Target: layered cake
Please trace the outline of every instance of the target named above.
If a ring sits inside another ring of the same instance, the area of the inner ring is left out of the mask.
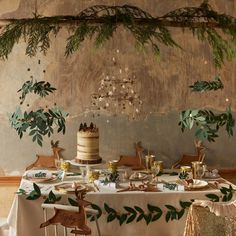
[[[77,153],[76,162],[83,164],[96,164],[101,163],[102,159],[99,156],[99,131],[97,127],[92,123],[88,127],[86,123],[82,124],[80,124],[80,127],[78,132],[77,133]]]

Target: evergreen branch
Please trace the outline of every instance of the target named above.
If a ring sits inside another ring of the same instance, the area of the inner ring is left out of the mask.
[[[205,1],[198,7],[187,7],[174,10],[160,17],[154,17],[149,13],[137,7],[129,5],[115,6],[100,5],[90,7],[82,11],[77,16],[63,16],[43,17],[39,16],[29,19],[4,19],[11,23],[6,25],[0,35],[0,58],[6,59],[11,52],[15,44],[18,43],[20,38],[24,39],[26,43],[26,55],[33,56],[37,53],[38,49],[44,53],[50,48],[50,34],[57,35],[61,25],[74,25],[74,32],[68,37],[65,54],[67,56],[79,49],[82,42],[87,38],[94,38],[95,46],[99,47],[112,37],[118,26],[122,25],[131,32],[135,39],[138,46],[145,49],[149,46],[157,57],[160,53],[159,44],[163,44],[172,47],[181,47],[176,43],[167,27],[172,27],[187,28],[201,41],[207,42],[211,48],[213,55],[213,59],[216,67],[220,67],[226,59],[231,60],[236,57],[235,47],[236,41],[236,18],[225,14],[221,14],[213,10],[209,4]],[[224,34],[228,39],[222,38]],[[220,28],[220,32],[215,30]]]
[[[215,91],[219,89],[223,89],[224,87],[224,86],[219,76],[216,76],[214,79],[214,81],[196,81],[193,85],[189,86],[192,90],[190,91],[197,92],[204,92],[213,90]]]

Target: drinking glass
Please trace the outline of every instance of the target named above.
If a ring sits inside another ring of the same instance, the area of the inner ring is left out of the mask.
[[[81,173],[81,175],[83,179],[84,182],[85,180],[85,178],[87,174],[87,170],[86,167],[80,167]]]
[[[206,170],[205,165],[202,165],[198,167],[196,173],[197,171],[197,178],[202,179],[203,175],[204,177],[205,170],[205,168]]]

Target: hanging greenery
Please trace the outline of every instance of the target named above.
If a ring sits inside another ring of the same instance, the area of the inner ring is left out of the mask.
[[[219,89],[223,89],[224,87],[224,86],[219,76],[216,76],[214,79],[214,81],[196,81],[193,85],[189,86],[192,90],[194,92],[204,92],[213,90],[215,91]]]
[[[44,97],[48,95],[50,94],[48,93],[54,93],[52,92],[56,90],[56,88],[52,87],[50,83],[45,81],[39,81],[39,82],[31,80],[32,81],[27,81],[21,86],[23,87],[16,92],[21,92],[20,100],[22,105],[24,101],[27,94],[30,93],[38,94],[39,96]]]
[[[174,27],[190,30],[195,38],[201,41],[207,42],[211,48],[213,55],[213,59],[216,67],[220,67],[224,62],[225,59],[230,60],[236,57],[235,49],[236,41],[236,18],[231,16],[214,11],[206,0],[198,7],[186,7],[174,10],[160,17],[154,17],[149,13],[137,7],[129,5],[117,6],[98,5],[90,7],[82,11],[78,15],[72,16],[61,16],[45,17],[35,14],[34,18],[24,19],[7,19],[8,24],[4,27],[0,36],[0,58],[7,59],[14,46],[22,38],[26,43],[26,54],[30,56],[34,56],[38,50],[44,53],[49,49],[51,43],[50,38],[51,35],[57,36],[60,29],[64,26],[70,26],[71,34],[68,38],[65,51],[65,55],[67,56],[78,50],[81,44],[86,38],[90,38],[94,39],[95,46],[99,47],[112,37],[117,28],[121,25],[135,37],[137,46],[143,48],[150,47],[156,56],[160,56],[160,45],[163,44],[170,47],[176,47],[180,48],[180,46],[174,39],[169,28]]]
[[[233,128],[235,124],[235,121],[232,114],[230,105],[229,107],[228,105],[226,112],[224,113],[218,114],[214,114],[212,111],[208,110],[190,110],[182,111],[180,114],[180,119],[179,124],[183,133],[186,128],[188,129],[192,129],[195,125],[196,126],[195,135],[197,139],[202,140],[207,140],[210,142],[214,142],[218,135],[219,128],[225,126],[226,132],[227,132],[229,136],[233,136]]]
[[[64,112],[60,107],[55,106],[55,107],[46,109],[40,108],[35,111],[31,111],[29,112],[21,110],[21,107],[17,107],[16,111],[9,115],[9,120],[12,128],[14,128],[21,139],[23,136],[23,134],[27,132],[32,138],[33,143],[36,141],[38,145],[42,146],[43,136],[47,136],[50,137],[53,133],[55,128],[53,127],[58,127],[57,130],[58,133],[61,132],[64,134],[66,129],[65,124],[65,119],[69,113]],[[31,80],[32,81],[26,81],[18,91],[21,92],[20,101],[21,106],[25,100],[27,94],[32,93],[39,95],[40,97],[44,97],[56,90],[50,83],[43,81],[39,81],[39,82]]]

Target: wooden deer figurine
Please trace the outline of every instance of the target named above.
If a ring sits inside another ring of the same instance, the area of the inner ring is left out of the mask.
[[[37,159],[37,160],[26,168],[26,170],[32,169],[34,167],[40,167],[53,168],[57,167],[55,165],[55,160],[59,160],[60,158],[60,152],[64,150],[64,149],[58,146],[59,145],[59,141],[57,141],[54,143],[52,139],[51,144],[51,146],[53,151],[53,155],[51,156],[40,155],[36,155]]]
[[[142,155],[144,148],[143,149],[142,145],[140,141],[136,143],[134,143],[134,146],[136,155],[134,156],[129,156],[121,155],[118,164],[120,166],[125,165],[123,166],[128,166],[132,167],[133,170],[143,169],[144,167],[142,161]]]
[[[78,191],[76,187],[75,192],[78,204],[78,211],[70,211],[65,209],[61,209],[55,208],[55,212],[54,216],[45,222],[40,225],[40,228],[47,227],[45,226],[59,224],[65,227],[72,228],[77,228],[73,230],[72,229],[71,233],[77,235],[75,234],[90,235],[91,233],[91,229],[86,225],[87,221],[85,207],[91,204],[91,203],[83,199],[86,193],[86,190],[82,190]]]
[[[180,168],[180,166],[186,166],[184,165],[191,166],[192,164],[192,162],[197,161],[203,162],[205,157],[205,152],[204,154],[205,146],[204,147],[201,140],[195,140],[194,142],[195,148],[197,153],[195,155],[183,154],[181,159],[175,163],[172,167],[173,168]]]

